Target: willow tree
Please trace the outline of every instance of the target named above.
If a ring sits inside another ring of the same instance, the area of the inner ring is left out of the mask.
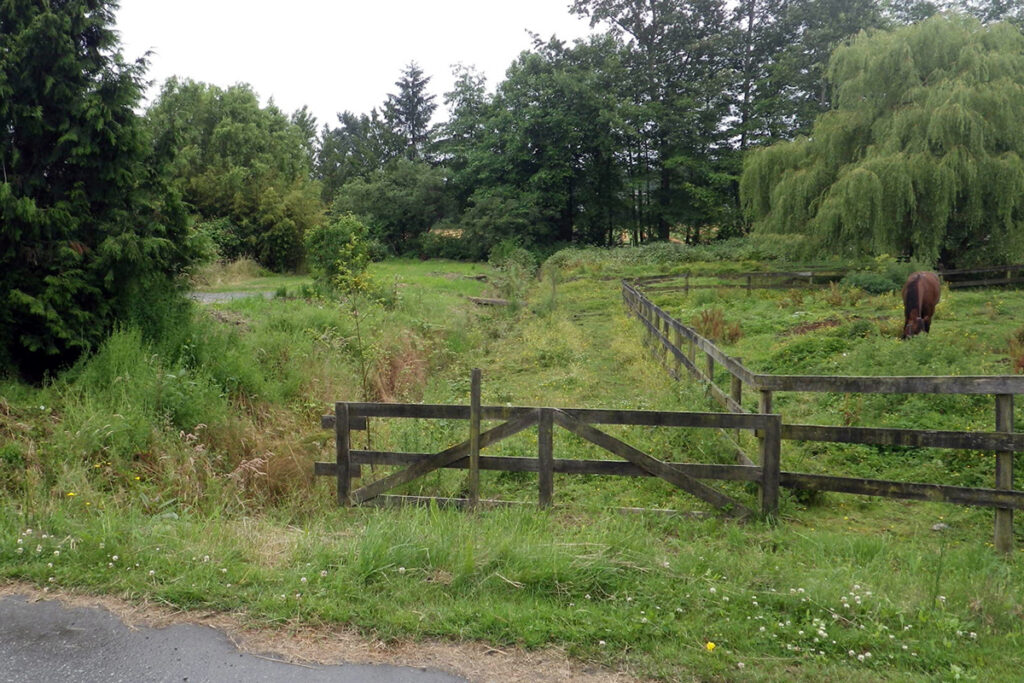
[[[759,150],[747,158],[741,182],[741,198],[758,231],[805,234],[825,252],[841,254],[905,254],[922,261],[967,264],[1024,259],[1024,118],[1024,35],[1008,23],[984,26],[970,17],[940,16],[891,32],[863,33],[833,53],[828,71],[838,93],[833,109],[817,118],[811,136]]]

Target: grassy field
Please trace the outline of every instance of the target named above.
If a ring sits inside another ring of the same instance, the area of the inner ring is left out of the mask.
[[[464,297],[490,295],[483,264],[408,261],[374,264],[374,295],[338,303],[295,298],[304,281],[241,280],[224,290],[285,288],[286,298],[243,300],[194,310],[195,321],[179,341],[154,344],[125,329],[89,360],[43,388],[0,383],[0,578],[156,602],[182,609],[238,612],[253,626],[349,624],[380,640],[482,640],[500,648],[557,646],[582,662],[657,680],[1018,680],[1024,635],[1024,554],[1001,558],[991,549],[992,511],[830,494],[784,493],[779,523],[739,525],[710,516],[608,513],[608,507],[638,507],[707,512],[701,503],[658,481],[557,475],[554,510],[337,509],[331,481],[312,479],[312,461],[333,459],[332,434],[319,431],[319,418],[337,399],[468,403],[470,368],[482,368],[484,404],[714,410],[697,386],[673,380],[644,352],[639,325],[624,314],[617,278],[685,269],[657,250],[556,254],[516,310],[475,307]],[[1024,301],[1019,291],[944,292],[931,335],[900,344],[897,297],[837,287],[808,293],[712,291],[658,296],[657,302],[686,323],[720,319],[734,329],[721,344],[758,371],[863,374],[985,374],[1011,371]],[[991,483],[992,459],[988,453],[785,444],[784,469],[974,485]],[[992,400],[805,395],[779,396],[778,411],[810,423],[991,429]],[[624,428],[612,431],[660,458],[701,462],[729,462],[730,447],[714,432]],[[431,452],[464,438],[464,423],[376,421],[355,445]],[[536,476],[482,472],[484,497],[535,501]],[[444,471],[410,484],[404,492],[453,496],[465,490],[465,472]],[[605,457],[577,438],[556,432],[556,457]],[[535,454],[535,436],[527,432],[486,452],[511,455]],[[752,505],[757,491],[734,483],[722,489]]]

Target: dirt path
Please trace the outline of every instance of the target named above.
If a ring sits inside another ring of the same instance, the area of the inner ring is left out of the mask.
[[[113,597],[84,595],[67,591],[40,590],[28,584],[0,585],[0,598],[20,596],[30,601],[58,601],[66,607],[102,608],[130,627],[164,628],[185,623],[216,628],[240,651],[263,657],[269,655],[284,662],[301,665],[387,665],[412,668],[418,672],[440,672],[475,682],[521,683],[540,681],[556,683],[574,681],[593,683],[625,683],[638,680],[626,674],[607,671],[571,660],[558,649],[529,652],[515,648],[494,648],[477,642],[455,643],[436,641],[408,642],[393,644],[368,639],[348,627],[312,626],[296,622],[276,629],[255,629],[244,626],[242,615],[213,612],[191,612],[177,611],[148,603],[134,604]],[[451,680],[450,676],[439,678],[424,677],[422,681]]]

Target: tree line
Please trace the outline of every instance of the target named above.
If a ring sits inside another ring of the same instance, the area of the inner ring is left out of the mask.
[[[202,259],[251,257],[273,271],[320,266],[351,283],[367,258],[391,253],[483,259],[498,246],[513,244],[544,254],[568,244],[611,245],[675,238],[687,243],[760,231],[805,233],[808,244],[834,251],[901,250],[931,260],[974,252],[1004,254],[1021,233],[1021,88],[1021,0],[575,0],[570,11],[590,19],[594,32],[586,41],[534,40],[492,89],[473,68],[458,66],[454,86],[439,99],[415,62],[405,67],[387,100],[369,113],[340,112],[336,121],[319,124],[305,107],[289,115],[245,85],[221,86],[171,78],[142,116],[136,113],[145,84],[146,61],[125,62],[112,26],[117,3],[110,0],[0,1],[0,365],[36,378],[94,348],[114,324],[127,321],[157,329],[171,319],[152,304],[181,289],[181,275]],[[449,117],[433,124],[441,102]]]

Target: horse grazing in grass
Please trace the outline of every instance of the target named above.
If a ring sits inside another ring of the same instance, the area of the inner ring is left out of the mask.
[[[934,272],[920,271],[910,275],[902,289],[902,296],[904,304],[905,318],[904,329],[901,338],[906,339],[922,332],[929,332],[932,317],[940,297],[940,284],[938,276]]]

